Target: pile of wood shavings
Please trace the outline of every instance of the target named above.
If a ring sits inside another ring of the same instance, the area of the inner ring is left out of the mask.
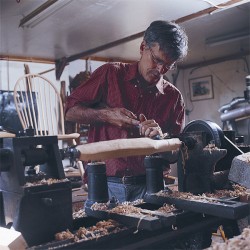
[[[246,188],[237,184],[234,184],[233,186],[232,184],[233,190],[226,190],[228,189],[221,190],[217,190],[213,193],[205,193],[201,195],[193,195],[192,193],[186,192],[173,191],[173,193],[169,193],[162,190],[155,194],[158,196],[173,198],[176,198],[188,200],[193,200],[201,202],[204,202],[216,203],[220,202],[212,199],[219,199],[225,197],[232,197],[230,198],[237,197],[242,197],[246,196],[248,198],[250,197],[249,190]]]
[[[155,194],[158,196],[168,197],[175,198],[189,199],[191,196],[195,196],[192,193],[186,192],[172,191],[172,193],[166,192],[163,190],[162,190],[157,193]]]
[[[55,239],[59,241],[60,240],[72,239],[74,238],[74,234],[72,234],[68,229],[65,231],[61,231],[63,232],[58,233],[55,235]]]
[[[143,203],[144,202],[143,199],[138,199],[134,201],[126,201],[121,204],[125,205],[138,205]]]
[[[86,217],[86,214],[84,209],[80,209],[80,210],[73,212],[72,217],[73,215],[73,219],[78,219],[84,217]]]
[[[244,187],[237,184],[234,184],[233,186],[232,184],[233,190],[225,190],[227,189],[221,190],[217,190],[213,193],[205,193],[206,198],[207,197],[214,198],[231,197],[238,197],[245,196],[249,197],[250,195],[248,192],[247,194],[247,188]]]
[[[115,233],[120,232],[120,231],[125,229],[125,227],[121,225],[117,222],[113,220],[109,220],[105,221],[101,221],[96,224],[96,225],[89,228],[82,227],[78,229],[78,230],[75,235],[76,235],[75,241],[82,240],[87,240],[95,238],[99,238],[99,237],[113,233]]]
[[[113,220],[110,219],[106,221],[101,221],[90,227],[89,228],[81,227],[77,230],[75,234],[72,233],[68,230],[58,233],[55,235],[55,239],[58,240],[74,239],[75,243],[76,242],[80,240],[86,241],[87,240],[96,239],[102,236],[111,234],[119,232],[123,230],[128,229],[126,227]]]
[[[120,204],[122,205],[119,205],[109,211],[110,213],[127,214],[144,214],[146,213],[142,211],[144,210],[138,207],[136,207],[132,205]],[[150,215],[152,214],[148,213],[146,214],[150,214]]]
[[[72,212],[73,219],[77,219],[80,218],[85,217],[87,216],[85,212],[84,205],[84,203],[82,202],[75,202],[77,203],[73,203],[72,206],[73,214]]]
[[[135,207],[133,203],[134,202],[124,202],[111,209],[108,209],[108,205],[107,207],[106,203],[94,203],[91,207],[92,210],[100,210],[102,211],[107,210],[107,212],[112,213],[127,215],[131,215],[133,214],[140,215],[144,215],[155,216],[153,211],[151,212],[150,210],[139,208],[141,207]],[[169,213],[176,209],[174,205],[165,204],[156,211],[159,211],[165,213]]]
[[[159,211],[165,213],[170,213],[174,210],[176,210],[175,206],[173,205],[167,204],[165,204],[156,211]]]
[[[50,178],[48,179],[44,179],[37,181],[30,183],[32,182],[27,182],[24,186],[24,187],[28,187],[42,185],[50,185],[55,183],[66,182],[68,181],[67,177],[66,179],[59,179],[61,180],[57,179]]]
[[[234,250],[238,249],[243,250],[249,250],[250,248],[250,228],[248,227],[249,228],[244,228],[242,233],[241,234],[230,239],[223,243],[213,242],[211,246],[206,250]]]
[[[104,211],[109,209],[110,202],[109,201],[106,203],[99,203],[95,202],[91,207],[91,209],[95,211],[98,210]],[[143,200],[141,199],[137,199],[137,200],[130,202],[131,201],[126,201],[120,204],[121,205],[125,205],[125,206],[129,205],[133,206],[138,205],[143,203]]]
[[[103,211],[108,210],[108,203],[99,203],[95,202],[90,208],[91,208],[91,210],[95,211],[100,210],[98,211]]]
[[[155,194],[158,196],[166,197],[170,198],[174,198],[187,200],[200,202],[209,203],[219,203],[219,201],[213,200],[212,199],[205,196],[205,195],[198,196],[191,194],[193,193],[184,192],[174,191],[171,193],[166,193],[166,192],[162,190]]]

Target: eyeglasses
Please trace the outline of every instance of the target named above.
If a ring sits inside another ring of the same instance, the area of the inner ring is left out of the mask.
[[[158,66],[162,67],[166,72],[170,70],[175,70],[177,66],[176,67],[176,63],[174,63],[169,66],[161,60],[157,58],[156,57],[153,52],[151,48],[149,46],[149,49],[151,56],[152,61]]]

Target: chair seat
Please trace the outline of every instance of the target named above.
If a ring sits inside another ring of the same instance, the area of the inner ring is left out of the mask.
[[[16,137],[16,135],[8,132],[2,131],[0,131],[0,138],[12,138]]]
[[[80,134],[78,133],[73,133],[69,134],[61,134],[57,135],[58,139],[61,140],[72,139],[76,139],[80,137]]]

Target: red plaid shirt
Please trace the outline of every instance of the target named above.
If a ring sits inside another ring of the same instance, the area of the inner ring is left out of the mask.
[[[155,87],[149,90],[145,90],[138,87],[138,63],[129,64],[121,63],[107,63],[96,70],[85,84],[80,86],[67,98],[66,111],[75,105],[80,104],[86,104],[92,108],[99,103],[103,103],[112,108],[116,107],[125,108],[137,115],[144,114],[147,119],[153,119],[159,124],[162,129],[163,133],[167,132],[171,135],[175,135],[179,134],[184,124],[184,102],[180,91],[173,85],[162,78]],[[143,163],[144,157],[139,155],[138,157],[128,157],[106,160],[106,166],[107,176],[116,176],[120,177],[134,175],[132,176],[144,175],[145,171]],[[101,124],[90,127],[88,138],[88,142],[93,142],[125,138],[136,138],[140,137],[138,128],[129,129],[121,128],[108,124]]]

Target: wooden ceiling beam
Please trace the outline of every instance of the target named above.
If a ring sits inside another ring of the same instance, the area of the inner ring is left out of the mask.
[[[10,61],[31,62],[37,63],[54,64],[55,62],[55,60],[53,59],[45,58],[29,57],[18,56],[6,55],[0,55],[0,60]]]

